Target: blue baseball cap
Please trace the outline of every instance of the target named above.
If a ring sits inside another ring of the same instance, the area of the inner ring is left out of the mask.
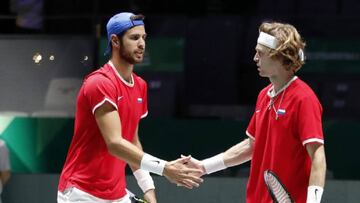
[[[106,55],[110,53],[111,49],[111,43],[110,45],[111,39],[111,35],[114,34],[118,35],[126,31],[131,28],[136,27],[134,26],[144,25],[144,23],[142,19],[138,19],[134,20],[130,18],[135,15],[134,14],[129,12],[123,12],[117,14],[110,18],[110,19],[107,24],[106,29],[107,27],[107,33],[108,43],[107,48],[104,54]]]

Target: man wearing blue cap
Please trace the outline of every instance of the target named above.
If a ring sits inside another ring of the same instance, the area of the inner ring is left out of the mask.
[[[154,182],[148,172],[165,176],[170,182],[190,188],[197,187],[203,180],[192,174],[202,172],[197,169],[189,169],[183,164],[189,161],[190,157],[181,158],[177,160],[169,162],[160,159],[143,152],[138,135],[138,127],[140,119],[147,116],[147,83],[133,72],[134,65],[142,62],[145,49],[146,34],[143,20],[145,16],[128,13],[119,13],[111,18],[107,25],[108,47],[105,54],[111,54],[109,62],[86,77],[78,95],[74,134],[60,178],[58,189],[58,203],[85,202],[130,203],[129,195],[126,190],[125,166],[129,164],[140,187],[144,193],[144,199],[151,203],[156,202]]]

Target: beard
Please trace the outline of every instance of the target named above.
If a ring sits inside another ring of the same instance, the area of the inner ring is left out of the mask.
[[[143,56],[140,58],[136,58],[130,51],[126,50],[120,49],[119,53],[121,58],[125,61],[130,64],[137,64],[142,62],[143,60]]]

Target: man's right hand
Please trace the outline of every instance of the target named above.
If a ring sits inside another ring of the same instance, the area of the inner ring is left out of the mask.
[[[199,187],[200,183],[204,180],[197,175],[194,174],[200,174],[202,173],[201,169],[188,167],[186,164],[190,161],[191,157],[189,156],[187,157],[183,157],[173,161],[166,163],[163,173],[164,176],[171,182],[180,186],[180,185],[185,187],[189,189],[191,189],[194,187]]]
[[[206,174],[206,172],[203,162],[192,157],[191,156],[189,160],[186,164],[187,167],[195,169],[198,169],[202,172],[198,173],[193,174],[195,175],[199,177],[200,177]],[[182,155],[181,155],[182,158],[186,156]]]

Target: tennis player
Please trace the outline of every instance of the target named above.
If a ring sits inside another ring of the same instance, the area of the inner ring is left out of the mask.
[[[325,181],[326,162],[324,148],[324,140],[322,128],[322,107],[312,89],[303,81],[295,75],[304,63],[304,52],[305,44],[295,27],[289,24],[272,22],[270,23],[262,23],[259,29],[259,35],[256,46],[254,59],[260,76],[269,78],[270,84],[261,91],[258,96],[254,113],[246,131],[248,138],[232,147],[226,151],[210,158],[200,161],[194,159],[188,164],[202,169],[204,174],[208,174],[252,160],[246,195],[246,203],[270,203],[272,200],[267,190],[263,177],[264,171],[269,169],[275,172],[283,182],[296,203],[320,203]]]
[[[60,178],[58,188],[58,203],[87,202],[126,203],[130,202],[129,196],[126,191],[125,167],[128,162],[138,183],[144,194],[144,199],[150,203],[156,203],[155,186],[149,172],[165,176],[170,182],[183,185],[190,189],[198,186],[202,179],[192,174],[201,170],[188,168],[183,163],[189,161],[190,157],[183,158],[170,162],[165,161],[143,152],[138,133],[140,119],[146,117],[148,113],[147,104],[147,83],[133,72],[134,65],[142,62],[145,50],[146,34],[143,21],[144,16],[125,12],[113,16],[107,23],[108,44],[107,53],[111,53],[110,60],[102,67],[87,76],[79,92],[77,100],[74,134]]]

